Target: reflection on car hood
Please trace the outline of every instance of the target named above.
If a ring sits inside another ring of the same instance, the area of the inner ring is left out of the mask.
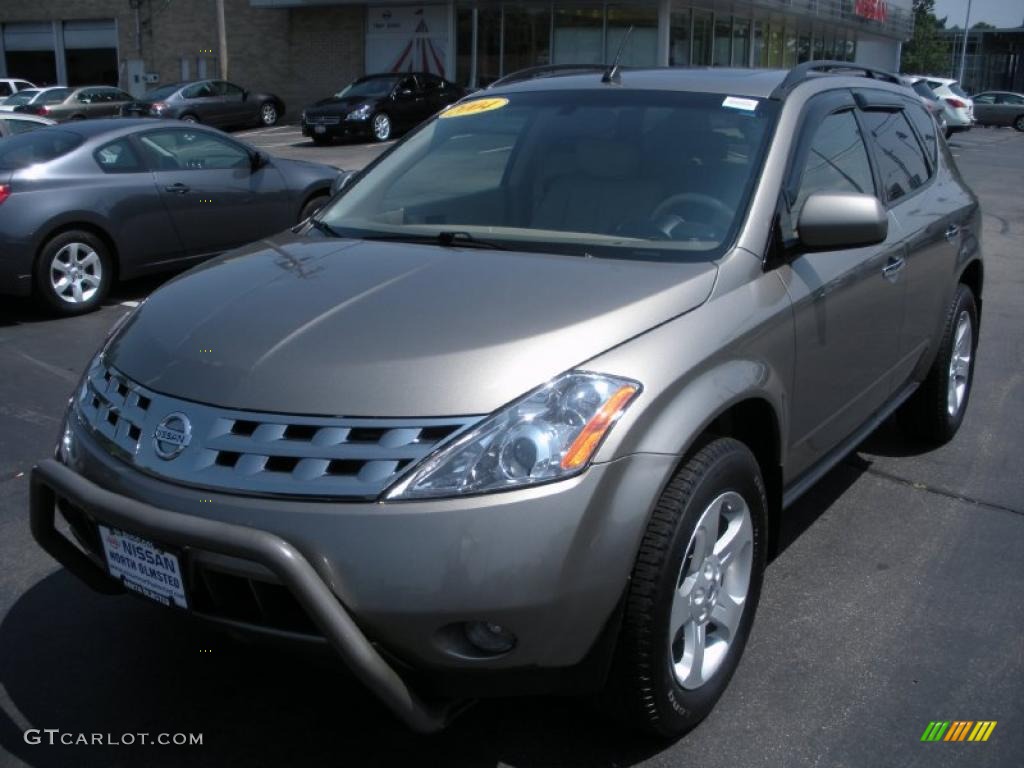
[[[443,416],[487,413],[557,375],[707,300],[717,271],[713,263],[671,264],[527,253],[281,235],[215,259],[170,282],[151,296],[124,326],[108,349],[107,362],[156,392],[227,407],[264,411],[349,416]]]
[[[362,104],[367,102],[374,103],[376,99],[358,96],[341,98],[333,97],[318,101],[306,108],[307,114],[344,114]]]

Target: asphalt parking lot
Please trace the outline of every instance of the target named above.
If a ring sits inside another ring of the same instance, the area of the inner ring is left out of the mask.
[[[380,143],[370,142],[340,141],[324,146],[316,146],[312,140],[302,135],[300,125],[280,125],[271,128],[251,129],[237,132],[232,135],[268,153],[288,158],[324,163],[345,170],[356,170],[365,166],[395,142],[393,141]]]
[[[1007,129],[976,129],[952,142],[961,170],[982,199],[987,270],[983,320],[973,396],[963,429],[953,443],[931,453],[905,441],[893,425],[885,425],[787,513],[777,554],[768,569],[757,623],[736,676],[713,714],[689,736],[673,744],[654,743],[617,730],[576,699],[536,698],[482,702],[440,736],[421,738],[406,732],[362,689],[330,667],[288,652],[237,645],[134,598],[95,596],[32,542],[27,526],[28,473],[34,461],[52,452],[63,405],[81,370],[123,308],[156,287],[154,280],[120,287],[102,311],[77,319],[51,320],[21,301],[0,304],[0,764],[37,766],[286,765],[400,765],[548,767],[675,766],[1020,766],[1024,760],[1024,407],[1024,134]],[[22,734],[29,727],[75,733],[202,732],[203,746],[55,746],[26,744]],[[282,128],[237,134],[268,151],[352,168],[368,161],[380,146],[354,145],[320,148]],[[994,720],[999,722],[987,743],[920,743],[921,734],[932,720]]]

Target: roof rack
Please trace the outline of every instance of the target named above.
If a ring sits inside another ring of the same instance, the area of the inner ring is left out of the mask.
[[[605,72],[609,67],[604,64],[558,64],[556,65],[544,65],[527,68],[515,71],[496,80],[486,87],[491,88],[502,85],[565,73],[576,72]]]
[[[794,67],[788,72],[782,83],[771,92],[770,99],[782,99],[799,84],[808,79],[812,73],[859,72],[861,77],[889,82],[899,85],[904,84],[899,76],[891,72],[850,62],[846,62],[830,60],[818,60],[805,62]]]

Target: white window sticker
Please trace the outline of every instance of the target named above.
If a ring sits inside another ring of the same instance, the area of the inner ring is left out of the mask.
[[[738,109],[746,111],[755,111],[759,103],[756,99],[742,98],[738,97],[728,96],[723,101],[722,106],[728,108]]]

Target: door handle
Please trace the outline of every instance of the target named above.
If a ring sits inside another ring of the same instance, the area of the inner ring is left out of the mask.
[[[169,192],[174,193],[181,195],[186,193],[191,189],[183,183],[178,182],[174,184],[165,186],[165,190]]]
[[[905,266],[905,259],[902,257],[891,257],[882,271],[883,277],[888,281],[894,283],[898,278],[899,274]]]
[[[956,238],[960,231],[960,227],[955,224],[950,224],[947,228],[945,232],[945,236],[948,241],[952,241]]]

